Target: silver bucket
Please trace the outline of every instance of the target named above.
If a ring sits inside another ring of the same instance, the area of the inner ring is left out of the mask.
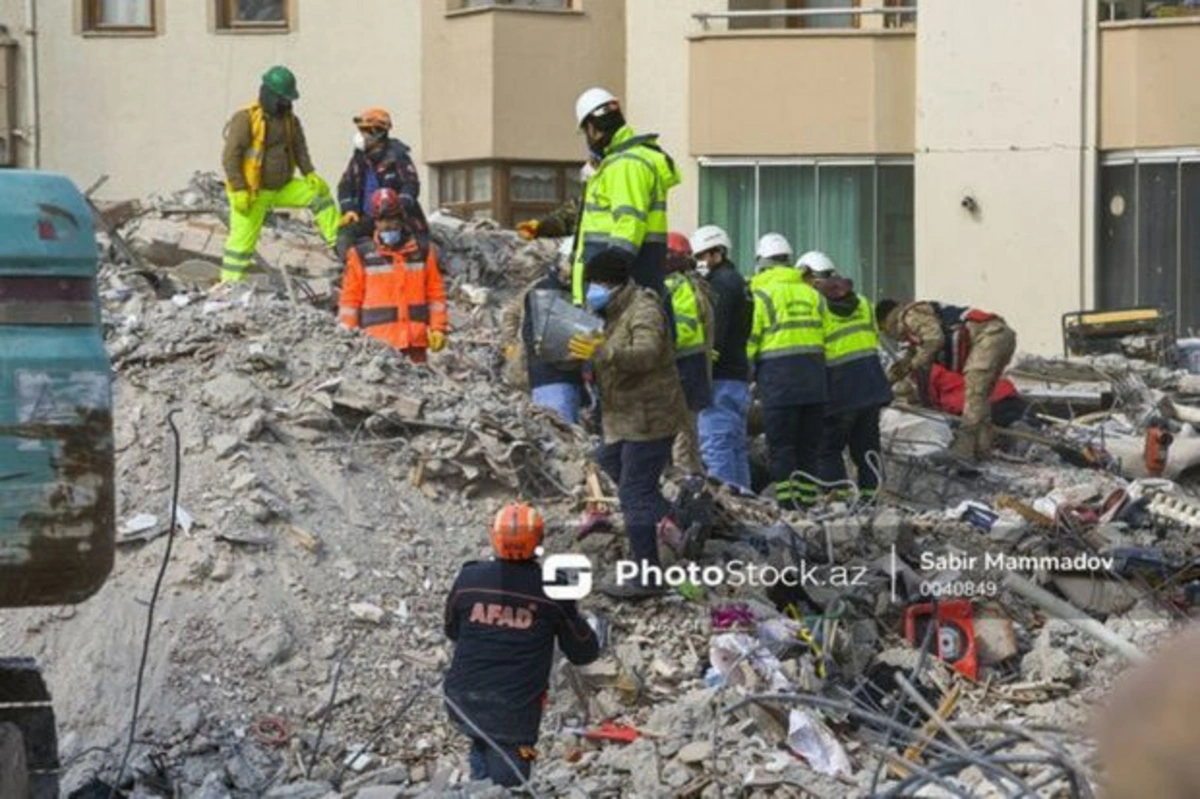
[[[566,300],[560,292],[548,289],[532,291],[530,306],[532,313],[531,319],[535,354],[542,361],[558,365],[579,365],[569,354],[568,343],[575,336],[602,333],[604,325],[603,320]]]

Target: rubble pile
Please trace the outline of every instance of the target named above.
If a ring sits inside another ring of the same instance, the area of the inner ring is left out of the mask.
[[[500,303],[554,258],[550,244],[526,244],[486,223],[431,219],[450,284],[453,328],[448,349],[419,367],[371,339],[340,329],[326,307],[332,278],[311,232],[280,218],[265,249],[275,275],[215,291],[211,242],[188,239],[199,225],[220,226],[221,186],[200,175],[186,191],[111,213],[101,280],[106,336],[115,371],[120,547],[113,576],[97,596],[77,607],[20,611],[0,617],[0,643],[45,662],[56,701],[68,793],[113,780],[126,732],[149,593],[171,520],[173,440],[165,419],[171,410],[180,434],[178,529],[149,657],[137,743],[125,786],[140,796],[255,797],[419,797],[509,795],[466,777],[466,741],[447,721],[438,690],[451,650],[441,628],[444,598],[462,561],[487,556],[486,525],[499,505],[517,495],[537,501],[550,521],[547,550],[586,553],[603,581],[623,550],[623,537],[599,534],[576,540],[572,522],[585,503],[607,503],[615,492],[586,465],[594,439],[535,408],[500,382],[496,325]],[[977,470],[928,456],[949,439],[950,419],[914,409],[887,410],[884,496],[874,501],[850,495],[805,514],[671,474],[667,489],[686,537],[663,555],[668,594],[645,604],[615,604],[596,593],[582,601],[609,638],[600,660],[586,667],[556,666],[532,788],[543,797],[1083,795],[1098,779],[1086,722],[1119,673],[1154,650],[1200,597],[1200,575],[1192,572],[1200,503],[1185,485],[1189,463],[1166,473],[1139,449],[1112,456],[1123,437],[1143,444],[1161,417],[1177,443],[1193,437],[1188,400],[1199,386],[1188,377],[1117,358],[1101,362],[1025,360],[1014,370],[1042,409],[1072,406],[1010,444],[999,461]]]

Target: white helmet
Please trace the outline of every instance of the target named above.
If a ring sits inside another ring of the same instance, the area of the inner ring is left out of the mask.
[[[767,233],[760,238],[756,250],[756,259],[776,259],[781,257],[790,260],[793,253],[791,245],[783,235],[776,233]]]
[[[586,89],[577,99],[575,105],[575,114],[578,126],[582,126],[585,119],[602,106],[618,102],[616,97],[608,90],[598,87]]]
[[[833,261],[824,252],[813,250],[805,253],[799,258],[795,264],[796,268],[808,271],[818,275],[830,275],[835,272],[835,267]]]
[[[690,244],[694,253],[698,254],[719,247],[723,247],[728,251],[733,249],[730,238],[726,231],[715,225],[706,225],[697,229],[690,238]]]

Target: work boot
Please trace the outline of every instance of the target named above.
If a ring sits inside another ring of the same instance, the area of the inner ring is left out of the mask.
[[[604,532],[609,533],[615,532],[610,513],[606,510],[594,509],[584,510],[577,532],[577,540],[581,540],[592,533]]]
[[[603,585],[600,589],[602,593],[613,599],[631,601],[639,601],[661,596],[666,593],[666,589],[661,586],[644,584],[637,582],[628,582],[621,584],[614,581]]]

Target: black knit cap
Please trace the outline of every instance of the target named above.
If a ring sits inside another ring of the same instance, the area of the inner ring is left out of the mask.
[[[584,274],[585,281],[609,284],[617,284],[624,283],[629,278],[630,272],[629,264],[626,260],[611,252],[602,252],[587,262]]]

